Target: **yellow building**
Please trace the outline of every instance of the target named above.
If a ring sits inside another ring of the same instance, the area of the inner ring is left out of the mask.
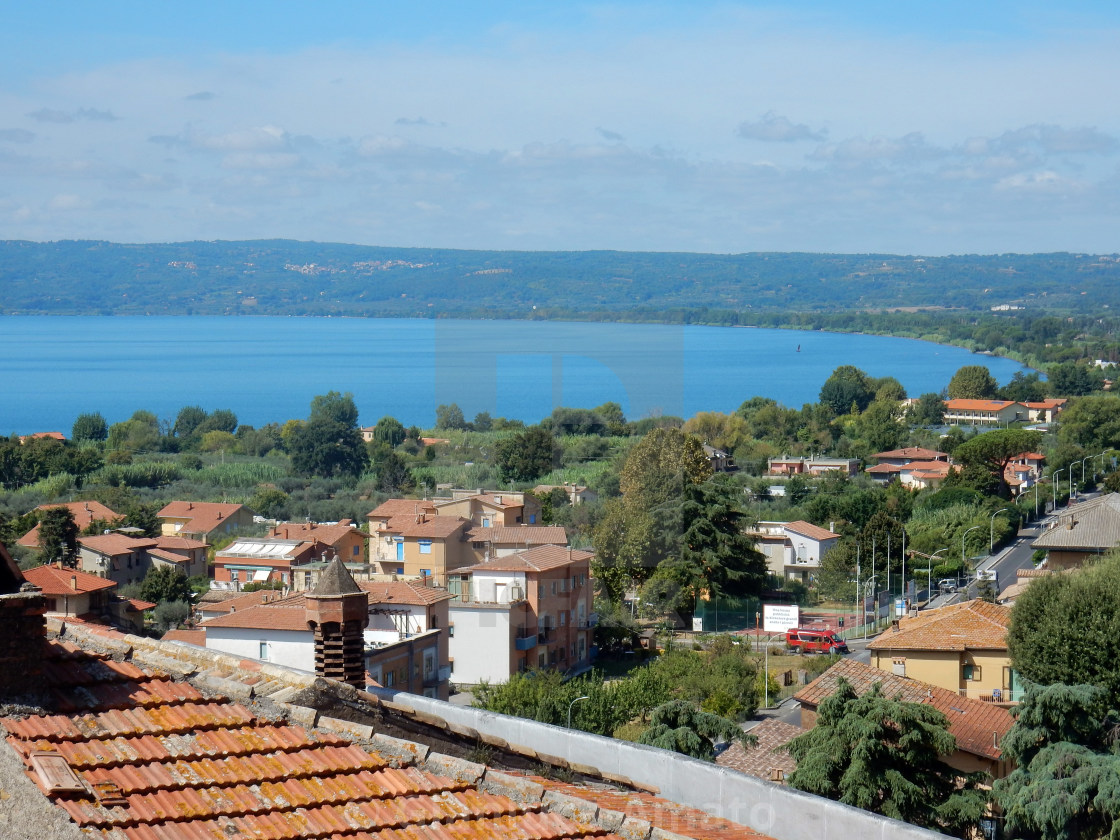
[[[917,617],[902,619],[896,629],[888,630],[869,644],[872,666],[886,673],[917,680],[957,692],[961,696],[983,701],[1006,704],[1017,702],[1021,688],[1008,654],[1006,635],[1010,620],[1010,607],[976,600],[921,613]]]

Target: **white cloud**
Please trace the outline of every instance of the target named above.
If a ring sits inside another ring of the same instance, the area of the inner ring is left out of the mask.
[[[806,140],[823,141],[827,135],[827,131],[815,131],[805,124],[795,124],[786,117],[771,111],[765,114],[757,121],[740,123],[737,129],[738,136],[745,139],[757,140],[769,142],[790,142]]]

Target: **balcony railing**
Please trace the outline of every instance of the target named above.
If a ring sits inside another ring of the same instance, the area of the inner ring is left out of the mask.
[[[518,636],[515,642],[515,648],[519,651],[527,651],[537,646],[538,642],[538,637],[535,633],[528,636]]]
[[[1016,704],[1022,699],[1023,689],[985,689],[963,688],[958,690],[960,696],[979,701],[998,704]]]

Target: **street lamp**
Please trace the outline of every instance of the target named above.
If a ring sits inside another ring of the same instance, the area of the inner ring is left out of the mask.
[[[1009,511],[1010,509],[1005,508],[999,510],[992,514],[990,525],[990,553],[994,552],[994,518],[1000,513]]]
[[[575,703],[589,699],[589,696],[585,695],[574,699],[570,702],[567,713],[567,728],[571,728],[572,709]]]
[[[1052,478],[1053,502],[1053,509],[1055,513],[1057,510],[1057,484],[1058,486],[1057,476],[1068,468],[1063,468],[1052,472],[1051,480]]]
[[[932,601],[932,583],[931,578],[933,562],[937,555],[950,549],[947,547],[934,552],[928,559],[927,576],[927,605],[931,599]]]

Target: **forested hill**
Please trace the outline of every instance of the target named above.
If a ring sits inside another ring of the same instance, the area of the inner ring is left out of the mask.
[[[993,306],[1008,305],[1052,312],[1089,313],[1120,305],[1120,257],[1070,254],[921,257],[866,254],[755,253],[735,255],[640,252],[518,252],[393,248],[279,240],[128,245],[94,241],[0,242],[0,314],[250,314],[305,315],[555,317],[571,315],[624,319],[631,314],[694,310],[831,312],[914,307],[989,311]]]

